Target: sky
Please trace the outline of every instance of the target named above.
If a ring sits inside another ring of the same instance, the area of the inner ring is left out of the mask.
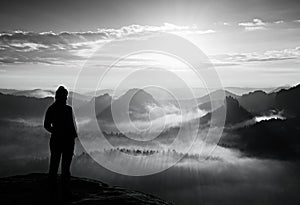
[[[217,1],[191,0],[184,1],[172,0],[155,0],[151,1],[137,0],[115,0],[107,1],[95,0],[81,1],[75,0],[45,1],[29,0],[25,1],[17,0],[3,0],[0,9],[0,88],[29,89],[39,88],[54,89],[61,83],[72,89],[79,80],[84,81],[81,89],[90,89],[90,83],[100,78],[112,61],[134,48],[149,48],[154,45],[183,46],[174,38],[164,39],[164,33],[175,35],[187,40],[198,47],[213,65],[224,87],[273,87],[298,84],[300,79],[300,1],[294,0],[221,0]],[[154,71],[141,71],[125,86],[141,86],[148,79],[152,79],[153,84],[159,84],[164,78],[170,87],[175,87],[179,84],[169,76],[174,74],[180,77],[190,86],[196,87],[203,86],[206,79],[197,79],[189,67],[176,58],[167,55],[148,52],[132,55],[117,64],[103,88],[111,88],[112,82],[120,85],[120,80],[137,70],[149,67]],[[193,50],[186,49],[182,51],[193,56]],[[166,69],[168,72],[160,72],[152,68]],[[86,76],[79,76],[84,68]]]

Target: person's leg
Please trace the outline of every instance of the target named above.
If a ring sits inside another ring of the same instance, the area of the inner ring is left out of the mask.
[[[74,142],[70,141],[71,142],[67,142],[64,146],[64,149],[62,153],[62,164],[61,168],[62,176],[62,187],[65,194],[69,194],[70,193],[70,189],[69,185],[70,181],[70,175],[71,175],[70,171],[70,167],[73,155],[74,147]]]
[[[65,179],[69,180],[70,176],[70,167],[73,155],[73,152],[71,153],[65,151],[65,152],[62,153],[62,165],[61,167],[62,179]]]
[[[62,152],[61,153],[60,145],[54,141],[56,140],[52,138],[50,140],[50,150],[51,154],[50,158],[49,173],[49,180],[53,182],[54,183],[56,181],[57,173],[59,165]]]
[[[57,196],[57,187],[56,182],[57,174],[61,156],[61,151],[59,143],[55,142],[55,140],[51,138],[50,141],[50,150],[51,154],[50,159],[49,171],[48,178],[49,194],[51,200],[55,199]]]

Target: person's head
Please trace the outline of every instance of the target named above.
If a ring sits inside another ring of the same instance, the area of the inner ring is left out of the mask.
[[[57,90],[56,91],[55,96],[55,100],[57,101],[66,102],[68,95],[68,90],[63,86],[59,86]]]

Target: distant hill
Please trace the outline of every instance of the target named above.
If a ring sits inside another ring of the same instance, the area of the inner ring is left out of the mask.
[[[245,121],[253,118],[253,115],[250,113],[239,104],[238,100],[232,97],[226,97],[226,124],[233,124]]]
[[[85,93],[84,94],[84,95],[89,96],[94,96],[92,97],[99,96],[106,94],[112,95],[113,92],[115,92],[111,89],[104,89],[102,90],[98,90]]]
[[[91,106],[95,106],[96,115],[100,115],[100,119],[103,116],[105,120],[112,119],[111,109],[110,106],[112,102],[114,103],[114,107],[117,111],[123,109],[126,103],[130,100],[129,107],[131,117],[135,118],[138,114],[147,112],[147,105],[159,105],[159,103],[148,93],[142,90],[136,89],[131,89],[119,98],[113,101],[112,101],[112,97],[107,94],[102,95],[95,98],[89,99],[85,96],[77,93],[70,92],[68,100],[68,104],[72,105],[72,101],[76,101],[75,105],[79,106],[73,108],[83,113],[87,111],[92,111]],[[0,112],[0,118],[4,119],[7,118],[21,118],[25,119],[34,118],[43,118],[46,110],[49,105],[53,103],[54,99],[50,97],[43,98],[22,96],[23,92],[19,92],[20,95],[4,94],[0,93],[0,99],[1,103]]]
[[[31,97],[43,99],[41,98],[48,98],[46,97],[54,98],[55,94],[55,91],[51,90],[40,89],[24,90],[5,89],[0,89],[0,93],[5,94],[16,96]],[[69,94],[68,100],[68,104],[72,105],[72,101],[76,101],[76,106],[79,106],[88,101],[91,97],[74,92],[70,91]]]
[[[275,98],[276,94],[274,93],[268,93],[258,90],[260,91],[249,92],[251,93],[245,94],[243,95],[238,98],[239,103],[246,109],[250,112],[254,114],[264,114],[268,113],[271,109],[275,109]]]
[[[275,93],[266,93],[263,91],[257,91],[246,94],[239,97],[238,96],[232,97],[226,97],[226,104],[227,108],[226,119],[226,125],[242,122],[246,120],[251,119],[257,115],[264,115],[270,113],[271,110],[277,110],[278,112],[283,110],[286,117],[295,117],[299,118],[300,114],[300,108],[298,104],[298,99],[300,95],[300,85],[287,89],[283,89]],[[222,108],[214,110],[210,110],[211,106],[210,102],[202,104],[198,108],[213,112],[219,113]],[[209,113],[201,119],[205,122],[211,117],[211,113]],[[222,104],[220,101],[219,103],[221,106]],[[219,102],[213,102],[217,104]]]
[[[5,94],[10,94],[16,92],[20,91],[19,90],[13,89],[8,89],[0,88],[0,93]]]
[[[240,121],[237,116],[234,116],[235,112],[242,112],[247,111],[253,115],[264,115],[274,110],[278,112],[283,110],[286,117],[298,117],[300,112],[298,104],[298,99],[300,95],[300,85],[287,89],[283,89],[275,93],[267,93],[263,91],[256,91],[240,96],[234,94],[227,91],[224,92],[219,90],[213,92],[210,94],[221,101],[214,101],[216,108],[223,105],[222,98],[224,93],[227,98],[230,97],[238,101],[238,106],[233,107],[241,107],[240,111],[235,110],[232,112],[227,114],[228,118],[227,122],[233,122],[242,121],[245,117],[242,113]],[[141,89],[131,89],[115,100],[109,94],[104,94],[95,98],[77,93],[70,92],[68,102],[71,106],[74,101],[75,104],[74,110],[83,110],[88,108],[90,111],[91,106],[95,106],[97,119],[112,122],[112,114],[110,106],[113,103],[114,110],[121,118],[128,114],[123,112],[127,102],[130,101],[129,104],[129,115],[132,120],[148,120],[146,115],[151,107],[160,106],[160,103],[149,93]],[[29,97],[31,96],[44,91],[38,89],[30,91],[31,92],[28,97],[20,95],[27,94],[21,91],[16,94],[0,94],[1,105],[0,110],[0,118],[36,118],[43,117],[46,109],[53,101],[53,97],[39,98],[42,96],[36,97]],[[209,95],[196,99],[200,102],[198,108],[212,113]],[[235,101],[231,100],[228,105],[229,109],[231,104],[236,105]],[[195,108],[190,108],[189,103],[186,103],[185,109],[193,109]],[[17,93],[15,90],[5,90],[9,92]]]
[[[69,102],[71,102],[73,100],[78,100],[80,102],[86,102],[90,100],[91,98],[92,97],[88,96],[78,93],[70,91],[68,97]]]
[[[0,118],[3,119],[10,118],[8,119],[13,119],[20,118],[24,119],[39,118],[43,118],[47,108],[54,102],[54,98],[52,97],[48,97],[44,98],[36,97],[24,96],[19,93],[20,95],[8,94],[4,94],[0,93],[0,100],[1,104],[0,109]],[[76,102],[76,105],[81,105],[86,102],[83,98],[80,98],[80,94],[76,94],[70,93],[71,94],[68,99],[68,104],[72,105],[72,102],[75,98]]]
[[[238,98],[239,96],[235,94],[225,90],[216,90],[209,94],[197,99],[198,104],[199,102],[198,108],[202,110],[204,110],[208,112],[211,112],[215,110],[223,105],[224,105],[224,99],[227,97]],[[212,104],[214,105],[212,108]],[[214,110],[212,110],[213,108]]]
[[[53,103],[53,98],[47,97],[49,98],[43,98],[27,97],[23,96],[5,95],[0,93],[0,100],[1,104],[0,109],[0,118],[4,119],[7,118],[21,118],[25,119],[32,118],[41,118],[43,117],[48,106],[52,103]]]
[[[299,106],[297,105],[297,101],[300,95],[300,85],[287,89],[275,90],[275,92],[269,93],[267,93],[263,91],[255,91],[241,96],[237,98],[240,104],[246,109],[250,112],[257,115],[261,115],[269,113],[271,110],[275,110],[279,111],[281,110],[285,110],[288,115],[295,115],[295,114],[299,115]]]
[[[89,101],[84,104],[77,109],[78,112],[76,112],[79,116],[84,117],[93,116],[94,114],[93,112],[95,111],[95,113],[96,116],[106,109],[108,106],[109,108],[112,102],[112,97],[108,94],[104,94],[93,98]]]
[[[293,118],[295,119],[279,120],[271,120],[263,121],[249,126],[241,127],[237,129],[224,129],[227,134],[222,136],[219,143],[220,146],[239,149],[245,155],[249,156],[253,156],[261,158],[269,158],[287,160],[296,159],[300,159],[300,128],[299,119]]]
[[[299,103],[300,95],[300,84],[296,86],[286,90],[287,89],[280,90],[282,91],[277,92],[275,99],[275,104],[278,109],[280,109],[284,110],[285,114],[295,117],[300,117],[300,107]]]
[[[217,90],[215,91],[214,91],[204,96],[197,99],[197,100],[200,105],[204,103],[210,102],[212,100],[217,100],[215,101],[222,100],[226,97],[231,97],[236,98],[239,96],[235,94],[225,90]]]
[[[225,125],[231,125],[245,121],[253,118],[253,115],[243,108],[235,98],[231,97],[226,97],[225,102],[226,100],[226,116]],[[213,114],[218,117],[223,115],[220,114],[223,112],[224,107],[221,107],[215,110],[201,118],[200,122],[204,123],[208,122],[210,120]],[[219,124],[217,123],[222,119],[217,119],[214,119],[215,123]]]
[[[250,92],[253,92],[257,90],[261,90],[268,93],[270,92],[274,92],[272,91],[278,88],[274,87],[264,87],[260,88],[254,87],[225,87],[225,90],[227,90],[237,95],[242,96],[240,95],[246,94]]]
[[[23,90],[17,91],[10,93],[9,94],[17,96],[34,97],[38,98],[53,97],[54,97],[55,93],[54,91],[48,90],[38,89],[35,89],[31,90]]]
[[[213,111],[212,104],[214,102],[205,102],[207,103],[200,104],[198,107],[199,109],[204,110],[208,112],[209,112]],[[219,105],[221,106],[222,105],[222,101],[215,101],[216,105],[220,104]]]
[[[71,179],[71,184],[72,198],[67,202],[63,201],[59,190],[58,196],[51,199],[47,190],[47,174],[30,174],[26,175],[22,175],[0,178],[0,204],[7,204],[21,205],[28,204],[32,205],[49,204],[79,204],[83,205],[98,204],[113,205],[117,204],[132,205],[169,205],[171,204],[157,197],[140,192],[118,187],[110,186],[99,181],[85,178],[73,177]]]
[[[276,88],[269,92],[271,93],[275,93],[285,89],[286,90],[292,87],[289,85],[282,85],[284,86],[280,86]]]
[[[222,137],[219,144],[221,146],[239,149],[244,154],[248,156],[253,156],[263,158],[272,158],[286,160],[298,160],[300,157],[300,110],[299,105],[300,85],[287,89],[283,89],[275,93],[268,94],[260,91],[251,93],[247,96],[248,102],[252,102],[253,109],[257,106],[256,111],[263,108],[259,105],[263,104],[266,110],[271,108],[284,111],[285,120],[277,119],[261,121],[254,124],[234,129],[227,128],[224,133],[228,133]],[[258,95],[263,97],[255,99]],[[268,103],[272,104],[272,108]]]
[[[133,120],[138,119],[140,115],[145,113],[149,111],[148,110],[147,106],[154,105],[159,106],[159,103],[148,93],[141,89],[130,89],[123,95],[117,99],[113,101],[112,102],[112,106],[119,119],[122,119],[129,114],[129,117]],[[111,106],[106,107],[102,112],[97,115],[98,120],[103,120],[108,122],[112,122],[113,121],[112,116]],[[126,106],[129,106],[129,110],[126,110]],[[129,103],[128,105],[126,104]]]

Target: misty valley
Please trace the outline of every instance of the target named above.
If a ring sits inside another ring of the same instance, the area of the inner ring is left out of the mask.
[[[69,104],[73,105],[79,133],[79,138],[76,144],[74,160],[72,166],[72,175],[97,179],[110,184],[126,187],[152,194],[176,204],[246,204],[281,204],[300,200],[297,193],[300,187],[299,169],[300,139],[299,115],[300,111],[297,100],[300,94],[300,85],[294,87],[266,92],[258,90],[239,95],[227,90],[223,91],[217,90],[194,99],[179,99],[179,102],[170,98],[159,98],[157,93],[139,89],[130,89],[117,96],[99,92],[96,96],[85,93],[70,93]],[[46,108],[53,102],[53,92],[48,90],[10,90],[2,89],[0,96],[1,101],[0,116],[1,147],[0,152],[0,175],[4,176],[36,172],[47,172],[49,159],[48,141],[50,136],[43,128],[43,120]],[[108,161],[115,165],[111,169],[136,173],[137,176],[120,175],[99,165],[99,161]],[[223,127],[218,127],[219,113],[223,110],[227,111]],[[225,92],[225,100],[212,102],[210,96],[218,96]],[[129,121],[123,111],[129,98]],[[141,171],[149,172],[149,176],[138,176]],[[165,169],[163,172],[151,175],[152,171]],[[191,108],[191,101],[195,101],[197,106]],[[222,137],[217,135],[222,130]],[[213,102],[217,106],[211,106]],[[117,118],[118,127],[115,122]]]

